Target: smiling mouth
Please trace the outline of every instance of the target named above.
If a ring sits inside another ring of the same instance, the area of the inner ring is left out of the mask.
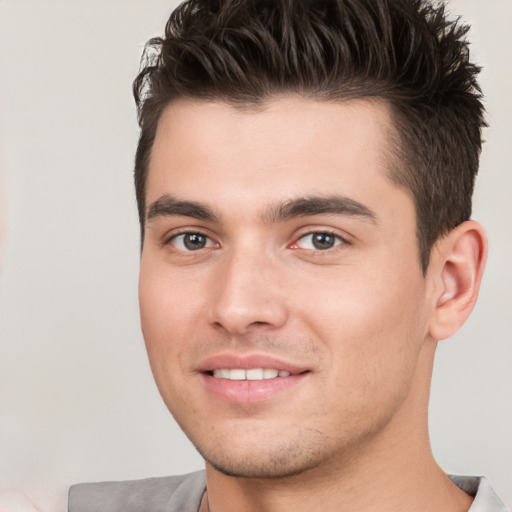
[[[211,376],[215,378],[224,379],[235,381],[245,381],[243,380],[254,381],[274,379],[280,377],[287,377],[294,375],[290,371],[267,368],[253,368],[249,369],[217,369],[207,372]]]
[[[200,373],[203,377],[204,384],[209,392],[222,400],[235,404],[248,404],[260,402],[271,398],[298,384],[312,370],[294,367],[286,363],[274,367],[270,366],[271,361],[264,361],[249,363],[247,359],[234,364],[233,357],[209,365],[210,369],[203,369]]]

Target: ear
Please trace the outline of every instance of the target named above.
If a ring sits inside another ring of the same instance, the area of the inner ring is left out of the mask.
[[[427,275],[432,284],[432,312],[429,333],[434,340],[442,340],[451,336],[462,326],[469,316],[476,302],[487,257],[487,239],[484,230],[481,225],[473,221],[466,221],[459,225],[436,243],[431,256],[431,264]]]

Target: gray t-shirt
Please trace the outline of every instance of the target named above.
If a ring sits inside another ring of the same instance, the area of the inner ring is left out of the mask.
[[[198,512],[201,500],[206,488],[205,471],[199,471],[187,475],[153,478],[130,481],[92,483],[80,484],[72,486],[69,493],[68,512]],[[473,504],[468,512],[508,512],[506,507],[493,490],[488,480],[484,477],[462,476],[450,476],[453,482],[467,493],[475,497]]]
[[[198,471],[187,475],[151,478],[140,480],[113,482],[87,483],[75,485],[70,488],[68,503],[68,512],[197,512],[206,487],[205,471]]]

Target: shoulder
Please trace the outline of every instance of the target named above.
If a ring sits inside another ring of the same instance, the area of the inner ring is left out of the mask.
[[[204,470],[185,475],[151,478],[139,480],[74,484],[69,490],[68,512],[141,512],[149,510],[153,512],[172,512],[176,511],[191,512],[197,511],[206,486]]]

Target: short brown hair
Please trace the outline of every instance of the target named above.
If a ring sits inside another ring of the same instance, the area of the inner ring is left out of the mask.
[[[226,101],[234,105],[257,106],[278,93],[293,93],[321,101],[357,98],[382,98],[391,105],[396,129],[395,166],[390,173],[391,179],[410,190],[416,206],[420,262],[425,273],[428,265],[431,248],[438,238],[470,217],[472,196],[481,147],[481,131],[485,123],[481,92],[476,79],[480,69],[469,60],[469,49],[466,37],[469,26],[447,19],[444,6],[420,0],[189,0],[178,7],[167,22],[164,37],[151,39],[146,45],[141,70],[133,85],[141,131],[135,160],[135,181],[142,239],[144,235],[145,209],[145,187],[151,151],[161,113],[172,100],[183,98]]]

